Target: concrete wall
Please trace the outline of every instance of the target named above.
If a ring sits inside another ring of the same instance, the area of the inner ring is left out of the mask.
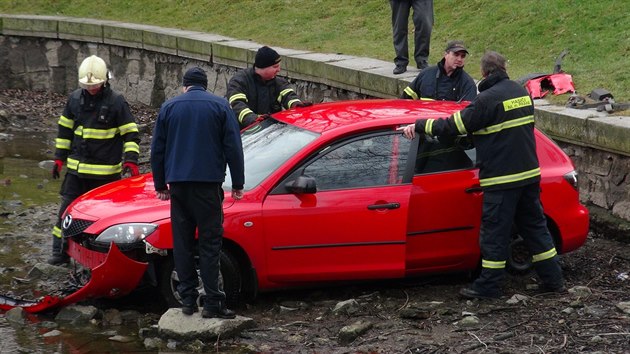
[[[77,68],[82,59],[96,53],[108,63],[113,74],[112,87],[124,94],[128,100],[158,107],[165,99],[178,95],[183,73],[191,66],[200,66],[209,73],[209,91],[224,96],[229,78],[238,70],[252,66],[256,50],[264,44],[205,33],[118,22],[62,17],[6,15],[0,14],[0,89],[17,88],[52,91],[66,94],[77,87]],[[572,158],[580,175],[581,199],[585,204],[597,206],[623,220],[630,221],[630,118],[610,115],[592,110],[580,110],[548,105],[539,99],[536,103],[536,125],[557,141]],[[402,75],[392,76],[393,63],[373,59],[335,54],[325,54],[274,47],[283,56],[281,76],[287,77],[295,86],[300,96],[316,102],[374,97],[385,98],[397,97],[418,72],[413,69]]]

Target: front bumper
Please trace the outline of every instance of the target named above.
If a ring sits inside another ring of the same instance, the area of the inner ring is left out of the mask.
[[[36,301],[16,299],[5,296],[0,296],[0,310],[7,310],[17,307],[22,307],[26,313],[40,313],[57,307],[61,307],[89,299],[100,298],[114,298],[123,296],[128,294],[138,286],[148,266],[148,263],[140,262],[131,259],[124,255],[113,242],[108,253],[97,252],[85,248],[69,238],[67,252],[73,259],[84,267],[90,269],[91,276],[88,282],[76,291],[64,297],[47,295]]]
[[[111,244],[109,252],[107,254],[90,250],[84,247],[70,239],[68,242],[68,248],[67,252],[73,259],[84,267],[91,270],[91,276],[89,282],[76,292],[66,297],[61,303],[61,306],[91,298],[99,298],[103,297],[114,298],[123,296],[128,294],[137,287],[148,266],[148,263],[135,261],[124,255],[114,243]]]

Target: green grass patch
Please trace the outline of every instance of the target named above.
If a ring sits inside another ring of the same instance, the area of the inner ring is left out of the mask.
[[[573,77],[578,93],[587,94],[596,88],[605,88],[612,92],[618,102],[630,101],[630,77],[627,66],[630,49],[630,5],[629,1],[600,1],[574,0],[539,1],[495,0],[435,0],[435,23],[432,36],[430,62],[435,63],[442,57],[445,44],[449,39],[464,39],[471,53],[467,70],[476,79],[480,78],[478,62],[485,50],[493,50],[503,53],[509,60],[509,72],[513,79],[534,72],[551,72],[557,55],[565,49],[570,50],[563,63],[563,69]],[[195,30],[242,39],[249,39],[266,45],[328,53],[340,53],[392,61],[394,56],[391,37],[391,13],[388,2],[383,0],[350,1],[346,0],[233,0],[147,1],[113,0],[106,1],[68,0],[5,0],[0,3],[0,12],[94,18],[156,25],[166,27]]]

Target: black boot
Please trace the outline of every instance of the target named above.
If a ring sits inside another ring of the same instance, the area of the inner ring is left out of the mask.
[[[236,313],[233,311],[227,308],[223,302],[219,302],[213,305],[205,304],[202,313],[202,318],[215,318],[228,319],[232,319],[236,317]]]
[[[56,253],[58,254],[53,254],[47,261],[48,264],[58,266],[64,265],[69,263],[69,257],[67,254],[63,253]]]
[[[47,261],[48,264],[55,265],[57,266],[69,263],[69,256],[65,253],[64,248],[64,243],[62,238],[56,237],[53,234],[52,249],[52,255]]]

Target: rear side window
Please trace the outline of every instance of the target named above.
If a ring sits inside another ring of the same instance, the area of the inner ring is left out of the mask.
[[[456,137],[440,137],[439,140],[427,141],[422,141],[418,146],[414,174],[424,174],[472,168],[476,157],[476,151],[468,136],[458,136]]]
[[[354,139],[338,145],[329,147],[323,154],[304,169],[304,174],[315,178],[318,191],[390,185],[402,183],[402,178],[410,145],[409,140],[405,139],[399,132],[394,134],[372,135]]]

